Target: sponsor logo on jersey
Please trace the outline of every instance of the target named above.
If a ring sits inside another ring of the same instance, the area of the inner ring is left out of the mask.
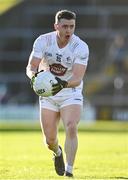
[[[62,76],[66,73],[67,69],[68,68],[66,68],[60,64],[55,64],[55,63],[51,65],[49,65],[50,67],[51,74],[52,72],[53,74],[58,76]]]

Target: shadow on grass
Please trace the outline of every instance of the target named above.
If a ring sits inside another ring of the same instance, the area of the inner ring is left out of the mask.
[[[128,179],[128,177],[110,177],[110,179]]]
[[[100,180],[105,180],[118,179],[123,180],[124,179],[128,179],[128,177],[103,177],[105,178],[98,177],[94,177],[90,176],[92,177],[88,176],[85,176],[84,179],[89,180],[95,180],[93,179]]]
[[[128,179],[128,177],[115,177],[118,179]]]

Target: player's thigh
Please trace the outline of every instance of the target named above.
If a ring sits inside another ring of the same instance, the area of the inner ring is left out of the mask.
[[[42,129],[46,137],[56,137],[57,133],[57,128],[60,117],[60,113],[49,109],[41,108],[40,113],[40,120]]]
[[[80,120],[81,110],[81,105],[77,104],[74,104],[66,106],[60,109],[62,110],[60,111],[61,117],[65,126],[66,126],[71,123],[72,124],[77,125]]]

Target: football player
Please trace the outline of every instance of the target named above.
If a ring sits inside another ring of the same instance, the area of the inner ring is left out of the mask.
[[[41,35],[35,40],[32,51],[30,55],[26,71],[27,75],[30,79],[34,79],[36,73],[41,70],[49,70],[55,77],[58,83],[54,84],[53,83],[52,96],[46,97],[40,97],[40,119],[42,131],[45,136],[46,143],[49,149],[53,151],[54,157],[54,162],[56,173],[61,176],[66,175],[64,176],[73,177],[73,168],[78,145],[77,132],[77,126],[80,120],[81,111],[83,103],[83,97],[82,92],[83,84],[83,80],[87,67],[89,52],[88,45],[82,40],[74,34],[76,23],[76,15],[74,12],[67,10],[61,10],[56,13],[55,18],[55,23],[54,25],[55,31]],[[65,140],[65,146],[66,162],[64,163],[62,148],[58,142],[57,132],[58,124],[61,117],[64,125],[66,135]]]

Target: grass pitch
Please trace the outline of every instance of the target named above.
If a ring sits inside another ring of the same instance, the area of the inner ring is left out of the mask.
[[[97,179],[107,179],[105,180],[114,179],[128,179],[128,132],[118,131],[88,131],[84,130],[79,132],[79,146],[76,158],[74,169],[74,179],[78,180],[81,179],[86,179],[90,180]],[[55,173],[52,160],[52,152],[48,151],[44,144],[41,131],[3,131],[0,135],[0,180],[32,180],[65,179],[69,178],[59,176]],[[59,134],[59,141],[62,146],[64,146],[64,133],[62,130]]]

